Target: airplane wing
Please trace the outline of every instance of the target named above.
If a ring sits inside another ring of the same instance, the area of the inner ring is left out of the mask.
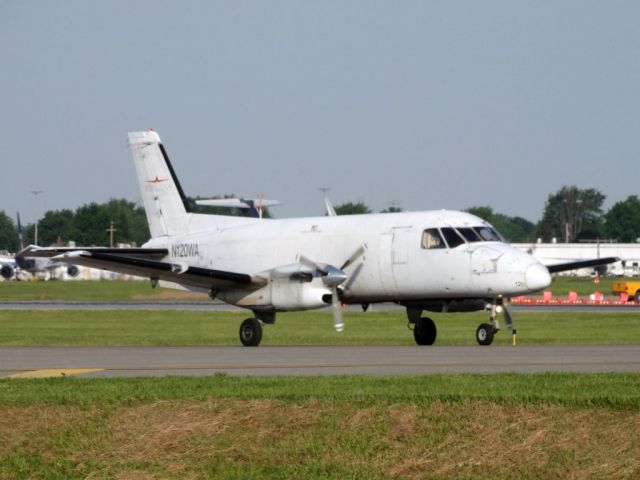
[[[598,266],[610,264],[616,262],[621,259],[617,257],[606,257],[604,258],[595,259],[587,260],[582,260],[558,264],[550,265],[546,265],[546,266],[550,273],[555,273],[578,269]]]
[[[40,247],[31,245],[16,254],[25,257],[43,257],[48,258],[67,253],[78,251],[103,253],[104,254],[113,254],[121,256],[154,259],[160,259],[164,257],[168,254],[168,250],[164,248],[117,248],[95,247]]]
[[[232,288],[256,288],[267,283],[266,279],[248,274],[232,272],[192,266],[185,264],[159,261],[151,258],[167,255],[166,249],[109,249],[105,248],[73,249],[48,249],[35,247],[25,249],[25,256],[50,256],[53,261],[59,261],[71,264],[106,270],[158,280],[163,280],[193,287],[222,290]],[[56,255],[52,250],[64,250]]]

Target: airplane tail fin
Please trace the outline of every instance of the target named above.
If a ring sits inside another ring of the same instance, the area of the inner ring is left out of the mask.
[[[151,130],[141,132],[128,132],[129,142],[132,153],[144,206],[152,238],[163,236],[169,236],[187,233],[189,226],[189,217],[190,209],[187,198],[184,193],[158,134]]]

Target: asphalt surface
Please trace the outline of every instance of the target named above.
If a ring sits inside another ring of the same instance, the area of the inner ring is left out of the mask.
[[[217,301],[177,302],[158,301],[154,302],[147,302],[129,301],[125,302],[51,301],[39,301],[18,301],[0,302],[0,310],[176,310],[199,311],[247,311],[238,307]],[[640,313],[640,306],[632,304],[610,305],[583,305],[579,304],[573,305],[532,305],[511,305],[512,312],[557,312],[620,313],[624,312],[633,313]],[[404,307],[391,303],[371,305],[371,311],[403,311]],[[360,305],[350,305],[347,310],[354,311],[362,311]]]
[[[421,347],[415,346],[374,346],[260,347],[255,348],[239,347],[0,347],[0,377],[17,376],[49,376],[72,375],[94,377],[179,375],[184,376],[202,376],[216,374],[272,376],[285,375],[341,375],[354,374],[377,375],[417,375],[460,372],[475,373],[519,372],[640,372],[640,345],[616,346],[591,345],[587,346],[518,346],[514,347],[446,346]]]

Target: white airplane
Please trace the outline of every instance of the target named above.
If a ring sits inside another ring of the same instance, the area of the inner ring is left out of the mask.
[[[21,251],[15,255],[14,260],[13,268],[17,278],[23,280],[30,280],[34,276],[41,279],[48,280],[55,277],[58,271],[65,267],[68,277],[76,277],[79,273],[79,268],[75,265],[60,262],[45,258],[35,258],[24,255],[23,232],[19,214],[18,212],[17,217],[17,226],[19,243]]]
[[[240,341],[246,346],[258,346],[262,337],[262,324],[274,324],[277,312],[309,310],[332,305],[336,330],[343,330],[341,303],[367,305],[379,302],[393,302],[405,306],[417,345],[432,345],[436,339],[436,325],[430,318],[421,316],[424,311],[447,312],[490,310],[490,322],[477,327],[476,336],[479,345],[490,345],[499,327],[497,315],[502,310],[509,329],[513,324],[508,309],[508,298],[542,290],[551,283],[550,273],[591,265],[608,264],[616,259],[606,258],[547,267],[530,255],[508,245],[492,226],[474,215],[453,210],[281,219],[264,219],[196,214],[190,212],[187,200],[158,134],[150,131],[129,133],[129,141],[152,238],[141,248],[132,249],[28,247],[23,253],[30,256],[52,257],[52,260],[150,278],[154,286],[160,281],[168,281],[252,311],[254,316],[243,321],[240,327]]]
[[[196,204],[204,206],[209,206],[229,208],[235,208],[247,210],[246,216],[257,218],[262,218],[264,210],[269,207],[282,204],[276,200],[266,199],[261,195],[254,199],[236,198],[200,199],[196,200]]]
[[[2,254],[0,254],[0,276],[6,280],[10,280],[13,279],[16,272],[16,266],[15,259],[13,256]]]

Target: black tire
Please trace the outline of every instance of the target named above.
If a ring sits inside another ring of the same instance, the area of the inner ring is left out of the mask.
[[[637,291],[635,297],[635,301],[638,303],[640,303],[640,291]]]
[[[239,334],[240,340],[244,346],[257,346],[260,344],[262,336],[262,326],[258,319],[250,318],[243,321],[241,325],[239,330]]]
[[[493,326],[485,323],[479,325],[476,332],[476,339],[479,345],[491,345],[494,335],[494,330]]]
[[[435,324],[431,318],[423,317],[418,320],[415,324],[413,332],[415,341],[419,345],[433,345],[436,339],[437,335],[437,329]]]

